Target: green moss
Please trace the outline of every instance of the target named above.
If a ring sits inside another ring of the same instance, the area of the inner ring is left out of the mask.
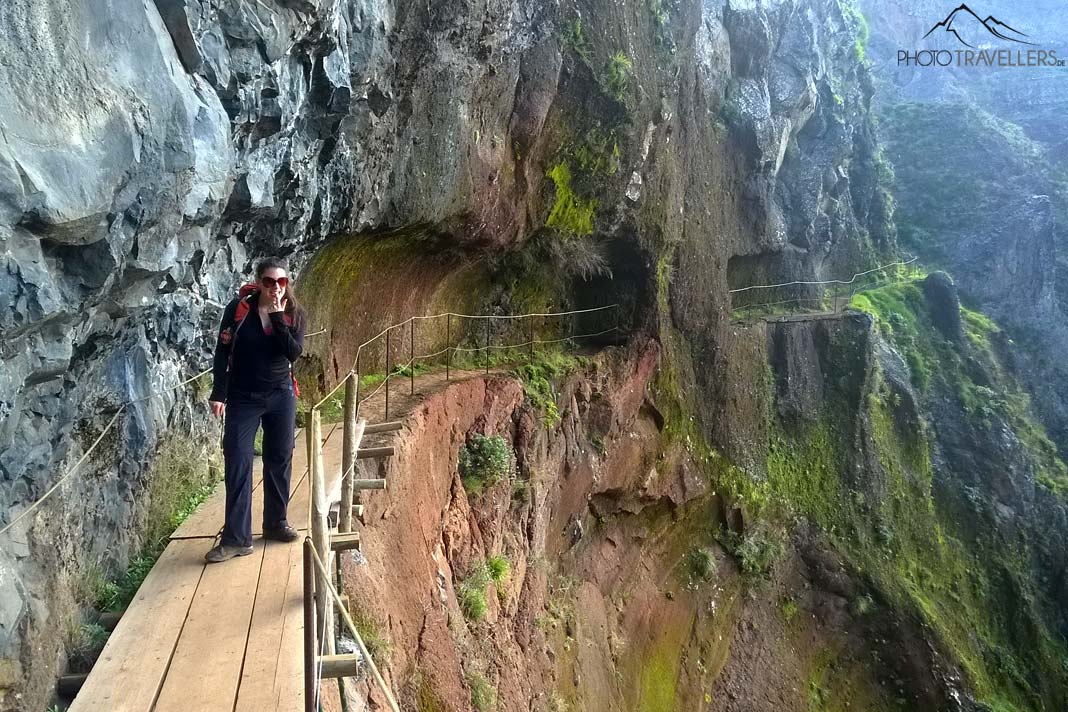
[[[556,400],[556,382],[586,366],[588,362],[585,358],[572,356],[560,351],[545,350],[537,352],[535,360],[515,367],[511,372],[523,381],[526,396],[533,406],[542,412],[543,423],[545,427],[551,429],[559,422],[559,410]]]
[[[415,696],[417,712],[450,712],[450,708],[440,696],[433,687],[429,679],[420,671],[418,670],[412,675],[415,679]]]
[[[789,510],[822,522],[833,522],[837,519],[836,511],[844,495],[839,475],[842,465],[840,456],[839,433],[834,432],[832,423],[824,420],[814,426],[801,438],[790,438],[780,430],[774,434],[768,447],[767,460],[768,486],[777,494],[782,505]]]
[[[621,152],[617,131],[605,129],[600,123],[595,123],[585,134],[582,140],[574,143],[568,147],[567,153],[579,171],[585,175],[593,177],[605,177],[615,175],[620,169]]]
[[[607,94],[620,103],[625,103],[633,66],[631,60],[625,53],[620,51],[612,55],[607,62],[601,79],[601,83]]]
[[[372,614],[354,603],[350,603],[350,615],[360,636],[372,658],[379,667],[387,666],[391,650],[391,643],[383,632],[382,627]]]
[[[648,656],[640,674],[639,688],[640,694],[636,712],[674,712],[678,709],[677,700],[677,690],[679,671],[679,650],[672,650],[666,645],[660,644]]]
[[[576,17],[566,25],[564,36],[566,45],[572,49],[585,63],[589,64],[591,60],[591,55],[592,49],[584,28],[581,17]]]
[[[546,223],[550,227],[554,228],[567,235],[576,236],[590,235],[593,231],[593,220],[597,202],[596,199],[584,199],[577,196],[571,188],[572,175],[567,163],[561,162],[553,166],[547,174],[553,181],[555,188],[555,201]]]
[[[490,712],[497,708],[497,691],[485,676],[478,672],[468,672],[466,677],[468,686],[471,694],[471,702],[472,708],[478,712]]]
[[[1005,709],[1042,709],[1034,703],[1039,688],[1064,687],[1063,651],[1043,625],[1025,555],[1006,542],[969,529],[968,518],[940,510],[932,491],[933,473],[927,432],[897,412],[903,406],[877,370],[869,398],[862,406],[882,474],[874,500],[846,485],[852,439],[849,424],[826,416],[815,425],[789,437],[780,430],[768,451],[768,475],[773,500],[785,503],[785,511],[809,517],[829,533],[854,567],[865,573],[895,610],[915,610],[960,664],[977,696]],[[854,298],[852,306],[874,315],[878,329],[907,360],[917,389],[954,395],[975,429],[982,433],[988,421],[998,417],[1011,425],[1043,471],[1060,473],[1063,467],[1052,445],[1030,417],[1029,401],[995,357],[996,324],[981,314],[962,309],[966,343],[948,342],[931,324],[921,290],[912,282],[873,289]],[[812,709],[834,709],[830,697],[817,694],[823,683],[812,687]],[[990,386],[974,381],[979,371]],[[855,600],[853,615],[865,615]],[[1036,675],[1045,680],[1036,689]]]
[[[846,17],[851,19],[856,23],[857,29],[857,33],[854,44],[856,57],[859,62],[864,63],[866,49],[870,36],[870,30],[868,22],[866,18],[858,5],[853,2],[848,2],[843,4],[843,10]]]

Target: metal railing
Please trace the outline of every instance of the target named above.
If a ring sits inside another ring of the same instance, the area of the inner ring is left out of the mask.
[[[409,377],[411,394],[415,393],[415,372],[418,364],[428,365],[443,355],[446,381],[450,380],[455,353],[481,353],[484,357],[481,367],[490,372],[490,351],[527,348],[527,359],[533,361],[538,346],[600,336],[619,330],[617,304],[600,307],[562,312],[509,315],[469,315],[450,312],[429,316],[414,316],[390,326],[358,346],[352,368],[340,378],[337,384],[308,409],[305,431],[311,492],[308,515],[312,535],[304,542],[305,712],[315,712],[319,708],[324,671],[340,679],[358,674],[358,666],[353,656],[337,655],[333,613],[336,608],[349,635],[355,640],[362,660],[394,712],[400,712],[395,699],[352,620],[338,591],[342,586],[340,559],[335,553],[359,546],[352,532],[352,513],[363,490],[385,489],[385,479],[355,479],[356,460],[365,457],[387,457],[393,455],[393,447],[359,448],[364,435],[400,429],[401,423],[388,421],[390,381],[395,377]],[[342,457],[338,488],[327,494],[323,454],[322,407],[344,386]],[[615,310],[616,324],[593,332],[548,339],[535,337],[535,321]],[[361,358],[370,347],[384,339],[385,376],[371,393],[360,394]],[[445,319],[445,348],[416,356],[417,324],[436,319]],[[526,339],[515,343],[492,343],[492,321],[526,322]],[[454,342],[454,321],[471,320],[486,327],[479,334],[482,343],[469,347]],[[385,421],[371,426],[360,416],[361,406],[384,389]],[[394,365],[391,333],[399,329],[408,335],[408,361]],[[338,510],[336,530],[331,532],[329,513],[336,502]],[[329,571],[335,570],[339,585],[335,586]],[[339,682],[343,704],[345,699],[343,682]]]

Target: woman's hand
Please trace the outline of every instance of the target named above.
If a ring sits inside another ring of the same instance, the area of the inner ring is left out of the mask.
[[[217,401],[209,401],[210,408],[213,415],[217,417],[222,417],[224,413],[225,409],[225,403]]]
[[[283,293],[279,293],[271,296],[269,303],[268,312],[270,313],[284,311],[285,304],[287,300],[283,297]]]

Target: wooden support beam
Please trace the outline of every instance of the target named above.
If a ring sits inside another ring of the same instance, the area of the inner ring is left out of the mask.
[[[87,673],[61,675],[57,681],[56,690],[59,696],[70,699],[74,698],[80,690],[88,676],[88,672]]]
[[[386,480],[383,478],[378,478],[376,479],[357,479],[353,481],[353,486],[354,490],[386,490]]]
[[[360,534],[357,532],[350,532],[346,533],[337,533],[331,536],[330,545],[332,550],[336,552],[346,551],[352,549],[356,549],[360,548]]]
[[[120,611],[116,612],[112,611],[106,611],[99,614],[98,623],[101,627],[110,632],[114,630],[125,611]]]
[[[328,679],[357,676],[359,664],[359,654],[355,653],[349,654],[325,655],[320,658],[321,668],[321,679]]]
[[[356,457],[360,459],[394,456],[394,446],[384,446],[380,447],[361,448],[357,450]]]
[[[321,412],[317,409],[312,409],[309,414],[310,423],[309,448],[311,456],[309,463],[309,472],[311,491],[311,536],[316,552],[328,567],[332,562],[329,546],[328,507],[326,498],[321,429]],[[334,639],[333,608],[330,604],[330,582],[328,574],[322,571],[316,580],[317,640],[323,643],[327,654],[335,653]]]
[[[389,422],[384,422],[367,425],[364,430],[364,434],[368,435],[399,430],[401,429],[402,425],[401,421],[387,421]]]
[[[341,491],[340,496],[341,507],[338,520],[334,525],[342,532],[351,531],[351,507],[353,499],[352,481],[354,477],[355,454],[358,452],[365,428],[365,420],[356,420],[357,400],[357,375],[351,372],[346,380],[344,416],[342,472],[340,480]]]

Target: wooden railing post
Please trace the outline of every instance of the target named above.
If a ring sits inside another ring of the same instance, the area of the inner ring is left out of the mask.
[[[318,686],[317,669],[317,654],[315,633],[316,627],[315,603],[314,598],[314,576],[316,576],[316,568],[313,562],[313,546],[310,538],[305,538],[303,546],[304,635],[304,712],[316,712],[317,708],[316,691]]]
[[[330,536],[328,526],[328,508],[322,450],[321,425],[321,414],[319,409],[312,409],[309,414],[311,427],[312,458],[310,465],[312,511],[310,524],[312,532],[312,540],[317,553],[328,569],[332,552],[330,546]],[[331,583],[325,572],[321,571],[316,580],[316,605],[319,616],[317,630],[317,639],[323,647],[324,654],[333,654],[335,650],[332,601],[330,593]]]
[[[449,381],[450,375],[451,353],[451,313],[447,313],[446,334],[446,380]]]
[[[353,483],[356,454],[358,446],[356,415],[356,396],[358,377],[354,374],[350,374],[347,380],[345,388],[342,472],[341,489],[341,500],[338,521],[338,530],[343,533],[351,531],[351,515],[353,500]]]
[[[386,415],[382,419],[384,422],[390,420],[390,332],[393,331],[393,327],[386,330]]]

